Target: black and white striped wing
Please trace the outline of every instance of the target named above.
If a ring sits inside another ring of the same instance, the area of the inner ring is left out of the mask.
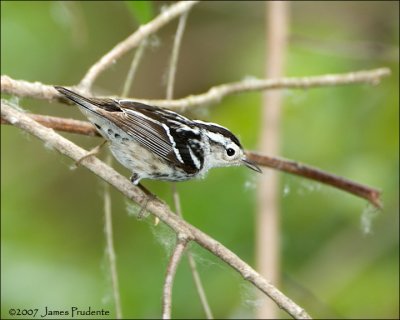
[[[107,114],[107,118],[147,149],[165,160],[182,169],[189,174],[193,174],[197,172],[202,168],[203,162],[203,154],[198,150],[199,146],[195,143],[200,140],[200,133],[198,129],[191,127],[191,121],[170,111],[167,111],[159,108],[125,100],[119,100],[122,112],[112,112]]]

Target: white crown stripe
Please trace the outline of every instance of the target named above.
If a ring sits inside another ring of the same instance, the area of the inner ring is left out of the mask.
[[[214,133],[209,131],[205,133],[208,138],[214,142],[223,146],[225,146],[227,145],[227,141],[225,137],[221,134],[217,133]]]

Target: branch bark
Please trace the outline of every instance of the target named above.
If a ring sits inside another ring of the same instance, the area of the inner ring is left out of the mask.
[[[365,70],[339,74],[332,74],[316,76],[298,77],[292,77],[277,79],[247,79],[240,81],[219,85],[212,87],[206,92],[201,94],[188,96],[184,98],[171,100],[151,100],[132,98],[130,99],[140,102],[182,112],[191,109],[199,107],[218,103],[227,96],[247,92],[251,92],[276,89],[304,89],[316,87],[337,86],[342,85],[359,84],[363,83],[373,85],[378,85],[383,78],[390,75],[391,71],[387,68],[378,68],[380,69]],[[20,97],[27,97],[48,100],[54,100],[60,97],[57,91],[50,85],[46,85],[39,82],[32,83],[22,80],[16,80],[6,75],[1,75],[1,92]],[[78,91],[76,87],[71,89]]]
[[[308,313],[261,276],[252,268],[226,247],[200,230],[191,225],[173,213],[166,204],[153,195],[150,201],[148,195],[140,188],[131,184],[129,180],[124,177],[95,157],[90,157],[82,160],[82,166],[87,168],[96,175],[109,183],[128,198],[142,206],[146,204],[146,209],[165,223],[177,234],[184,235],[188,240],[193,240],[219,258],[225,262],[239,273],[245,279],[251,283],[277,303],[279,307],[283,309],[294,318],[299,319],[311,319]],[[59,135],[51,129],[43,126],[35,121],[27,115],[14,109],[6,102],[2,100],[1,107],[1,115],[6,121],[19,128],[35,136],[45,142],[54,149],[76,161],[83,157],[88,152]]]

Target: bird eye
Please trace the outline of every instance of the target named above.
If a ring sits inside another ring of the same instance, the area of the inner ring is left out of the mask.
[[[235,150],[231,148],[228,148],[226,151],[227,155],[229,156],[233,156],[235,154]]]

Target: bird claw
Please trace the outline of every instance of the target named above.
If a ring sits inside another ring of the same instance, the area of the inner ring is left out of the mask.
[[[139,175],[137,173],[133,173],[130,178],[131,183],[135,185],[139,185],[138,184],[140,180]]]

